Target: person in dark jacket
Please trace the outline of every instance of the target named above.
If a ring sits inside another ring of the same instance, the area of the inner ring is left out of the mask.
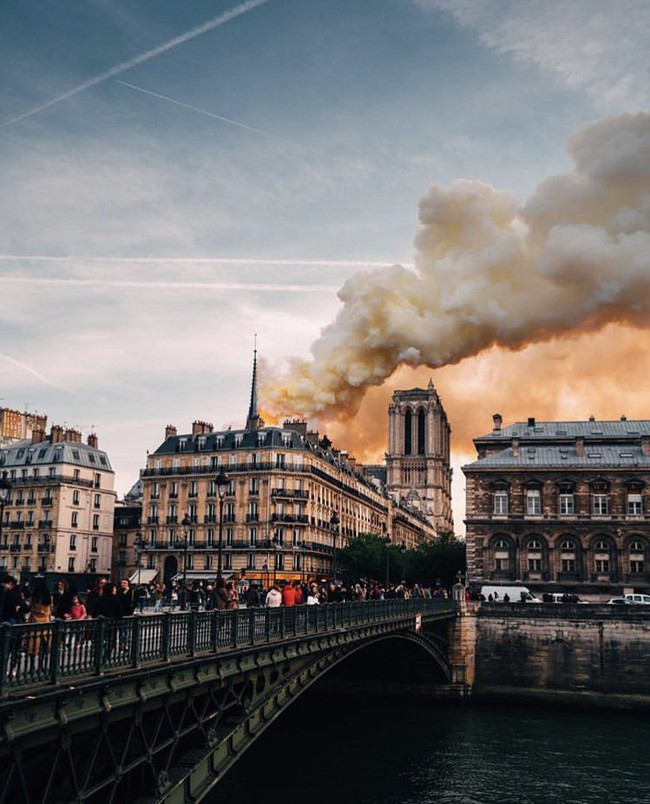
[[[104,624],[105,639],[104,640],[104,662],[108,662],[116,650],[119,623],[115,621],[122,618],[120,603],[115,585],[109,581],[104,585],[103,592],[97,603],[96,613],[95,617],[104,617],[109,621]]]
[[[103,595],[104,588],[108,581],[108,578],[100,578],[97,582],[95,588],[88,593],[86,603],[87,613],[90,619],[98,616],[99,601]]]
[[[52,603],[53,605],[53,613],[56,619],[65,619],[67,614],[69,616],[72,605],[72,595],[65,580],[60,580],[56,582]]]

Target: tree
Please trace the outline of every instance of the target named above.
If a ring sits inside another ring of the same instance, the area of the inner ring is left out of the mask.
[[[353,578],[372,578],[384,580],[386,575],[387,557],[390,573],[390,581],[398,581],[404,578],[409,584],[417,583],[432,587],[439,586],[450,589],[456,581],[458,572],[464,572],[466,567],[465,550],[465,543],[457,539],[453,533],[441,533],[435,541],[422,543],[418,548],[406,550],[399,545],[394,544],[386,545],[385,540],[374,534],[362,534],[358,537],[349,541],[348,546],[340,551],[341,563]]]

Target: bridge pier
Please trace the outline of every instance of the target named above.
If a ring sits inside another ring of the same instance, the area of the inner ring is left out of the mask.
[[[463,697],[471,694],[475,681],[476,659],[477,619],[475,605],[466,601],[466,590],[463,584],[458,583],[453,588],[453,598],[457,608],[457,617],[449,624],[449,658],[451,673],[451,686],[456,689],[458,695]]]

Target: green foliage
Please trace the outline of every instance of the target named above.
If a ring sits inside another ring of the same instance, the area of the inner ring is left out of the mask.
[[[465,543],[457,539],[453,533],[442,533],[435,541],[423,543],[416,549],[405,550],[399,545],[391,544],[387,546],[383,538],[373,534],[362,534],[355,539],[350,540],[347,547],[339,551],[339,562],[351,578],[371,578],[385,582],[387,563],[389,569],[390,581],[396,583],[405,578],[409,584],[417,583],[432,587],[439,585],[448,589],[455,583],[458,571],[465,573]]]

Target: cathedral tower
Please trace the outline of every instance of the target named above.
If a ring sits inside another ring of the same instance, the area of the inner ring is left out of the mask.
[[[403,391],[395,391],[389,409],[389,427],[388,452],[386,456],[387,478],[387,489],[397,499],[424,514],[439,532],[453,531],[453,519],[451,503],[450,428],[444,408],[431,379],[426,390],[417,388]]]

